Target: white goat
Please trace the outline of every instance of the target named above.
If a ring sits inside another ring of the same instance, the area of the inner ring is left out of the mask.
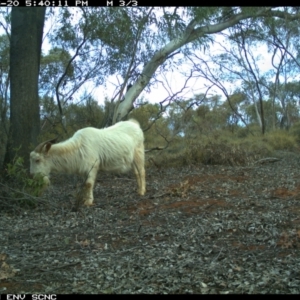
[[[84,204],[88,206],[93,204],[93,189],[98,170],[124,172],[133,169],[136,176],[138,187],[138,192],[141,196],[145,194],[144,144],[144,136],[139,124],[136,120],[131,119],[127,121],[120,122],[110,127],[103,129],[98,129],[89,127],[78,130],[71,138],[61,143],[55,144],[55,139],[41,143],[30,154],[30,173],[33,175],[39,173],[43,175],[45,186],[50,184],[49,176],[50,172],[59,172],[75,174],[86,176],[85,188],[87,193],[84,197]]]

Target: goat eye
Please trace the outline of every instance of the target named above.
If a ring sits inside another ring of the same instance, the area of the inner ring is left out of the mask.
[[[36,163],[39,163],[40,161],[40,159],[36,159]]]

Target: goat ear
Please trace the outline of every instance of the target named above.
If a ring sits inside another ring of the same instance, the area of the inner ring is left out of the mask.
[[[52,145],[52,144],[56,143],[57,137],[51,140],[49,140],[40,144],[35,148],[35,152],[40,153],[42,153],[44,151],[47,153],[51,147]]]
[[[46,142],[44,146],[45,151],[47,154],[50,149],[52,145],[52,143],[50,142]]]
[[[45,143],[44,148],[45,146],[45,151],[47,154],[50,149],[53,143],[54,144],[55,144],[57,140],[57,137],[53,139],[46,142]]]

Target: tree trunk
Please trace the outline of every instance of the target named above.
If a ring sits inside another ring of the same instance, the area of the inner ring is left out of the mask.
[[[10,53],[10,122],[9,135],[4,162],[4,167],[9,163],[11,163],[16,154],[24,159],[25,168],[29,166],[29,153],[32,146],[36,145],[40,129],[39,103],[38,92],[38,82],[41,48],[45,15],[45,7],[41,8],[33,8],[13,7],[11,15],[11,30]]]

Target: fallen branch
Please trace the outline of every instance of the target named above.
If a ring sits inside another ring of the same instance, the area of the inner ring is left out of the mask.
[[[145,153],[155,150],[163,150],[167,147],[154,147],[150,149],[144,151]]]
[[[273,157],[267,157],[269,158],[264,158],[255,162],[256,163],[262,164],[269,163],[273,163],[277,161],[279,161],[282,159]]]

